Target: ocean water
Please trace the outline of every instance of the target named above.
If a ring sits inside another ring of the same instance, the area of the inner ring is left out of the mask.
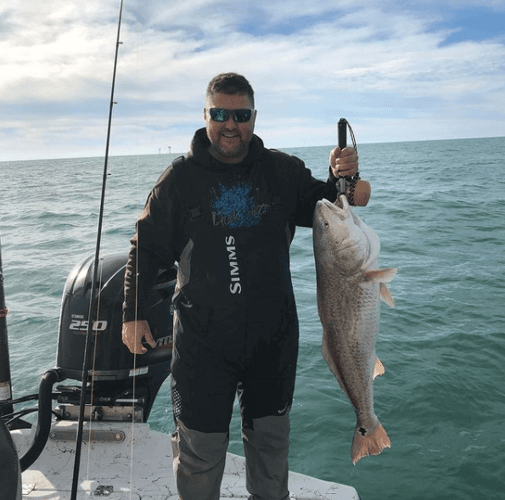
[[[505,303],[504,299],[505,239],[505,138],[359,145],[361,174],[372,183],[373,191],[369,206],[354,209],[381,238],[381,265],[400,269],[390,288],[396,302],[395,310],[383,305],[377,351],[385,366],[386,374],[375,382],[375,411],[392,439],[392,448],[375,457],[367,457],[353,467],[349,456],[355,421],[354,412],[320,355],[321,327],[317,316],[311,230],[299,229],[292,246],[292,272],[299,313],[301,336],[295,399],[291,415],[290,470],[354,486],[363,500],[448,499],[505,499]],[[41,374],[55,363],[61,294],[67,275],[75,263],[94,253],[103,163],[101,158],[0,162],[0,230],[7,305],[13,391],[15,398],[36,392]],[[101,253],[127,252],[134,222],[154,182],[176,154],[110,158]],[[151,427],[166,432],[173,430],[168,380],[160,391],[150,419]],[[286,150],[302,158],[318,178],[326,178],[329,146]],[[242,454],[239,414],[236,407],[231,427],[230,452]]]

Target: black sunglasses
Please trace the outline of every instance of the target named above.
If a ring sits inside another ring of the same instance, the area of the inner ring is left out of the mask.
[[[249,109],[243,109],[229,110],[221,108],[211,108],[207,111],[209,111],[211,119],[216,122],[226,122],[232,114],[235,123],[244,123],[248,122],[251,118],[253,110]]]

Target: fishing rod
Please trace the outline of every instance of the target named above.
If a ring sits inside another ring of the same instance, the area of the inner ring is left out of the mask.
[[[90,303],[82,372],[81,380],[82,386],[80,401],[77,436],[71,495],[71,500],[76,500],[78,484],[81,453],[85,406],[86,400],[86,389],[89,373],[91,343],[94,323],[93,319],[96,314],[97,306],[95,303],[97,299],[96,285],[97,281],[101,239],[103,220],[108,161],[111,129],[112,116],[114,103],[114,95],[117,65],[120,40],[120,35],[123,4],[123,0],[120,3],[114,65],[111,89],[108,123],[103,176],[100,208],[94,261]]]
[[[0,243],[0,402],[6,402],[6,404],[0,406],[0,416],[6,415],[13,412],[13,408],[12,404],[7,404],[12,398],[10,364],[6,317],[8,313],[5,301],[5,297],[3,283],[3,277],[1,251],[1,240]]]

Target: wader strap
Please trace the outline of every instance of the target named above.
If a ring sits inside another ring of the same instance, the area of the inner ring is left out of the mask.
[[[172,166],[178,178],[179,187],[183,194],[183,198],[186,204],[191,222],[201,217],[202,215],[201,198],[200,194],[196,188],[198,184],[194,178],[194,169],[188,167],[184,156],[180,156],[173,160]]]
[[[263,155],[261,159],[261,171],[265,178],[267,184],[267,188],[272,200],[274,205],[282,205],[281,192],[280,180],[277,172],[277,166],[275,160],[271,161],[266,160],[262,161],[266,155]]]

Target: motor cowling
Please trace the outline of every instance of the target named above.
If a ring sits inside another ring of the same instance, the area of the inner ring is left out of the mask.
[[[159,388],[170,372],[173,334],[173,321],[172,298],[175,287],[177,271],[175,267],[170,269],[160,269],[155,283],[148,295],[144,310],[156,345],[155,349],[148,348],[147,354],[134,356],[122,342],[122,306],[124,299],[124,283],[127,255],[117,254],[103,257],[99,260],[97,277],[97,312],[93,324],[93,338],[89,355],[90,378],[96,386],[97,395],[118,396],[129,391],[134,377],[138,393],[142,392],[143,385],[148,397],[145,420]],[[94,257],[87,257],[76,265],[68,276],[64,289],[60,314],[57,359],[57,367],[64,379],[82,380],[82,371],[87,333],[94,263]]]

